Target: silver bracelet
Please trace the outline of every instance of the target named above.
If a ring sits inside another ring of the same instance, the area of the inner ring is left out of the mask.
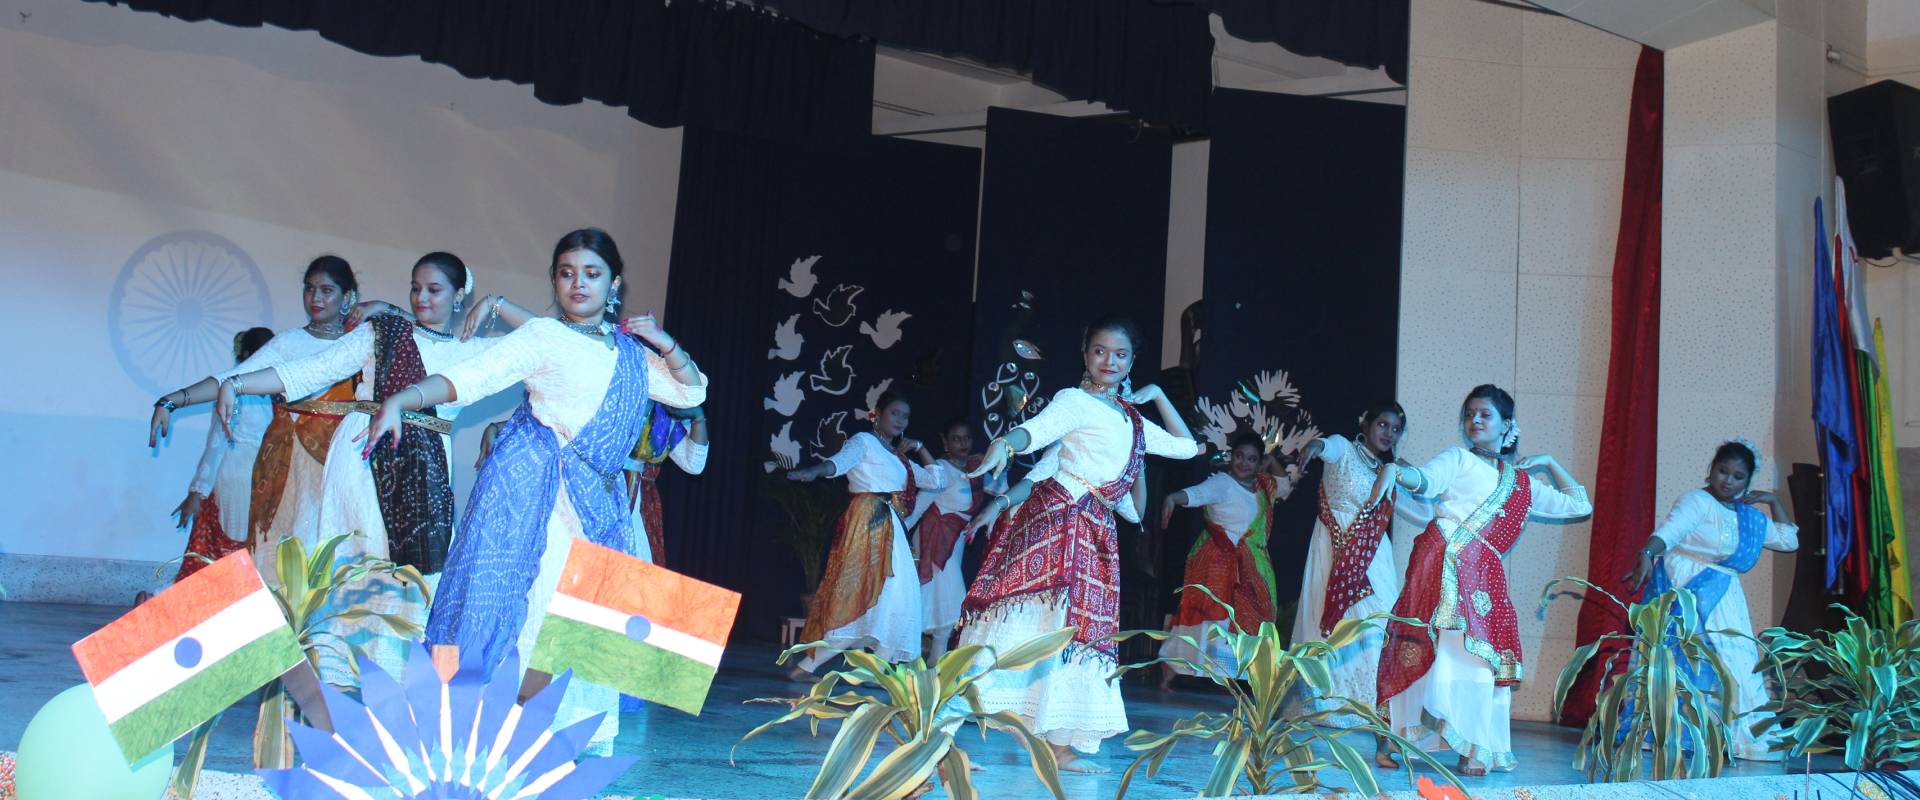
[[[423,390],[418,384],[414,384],[407,388],[413,389],[418,395],[420,399],[420,406],[417,410],[424,410],[428,405]]]

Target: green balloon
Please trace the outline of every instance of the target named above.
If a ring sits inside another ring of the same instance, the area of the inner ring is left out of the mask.
[[[164,747],[129,766],[112,734],[88,684],[81,684],[63,691],[41,707],[29,723],[20,741],[15,768],[15,785],[20,800],[159,800],[166,790],[172,767],[173,747]]]

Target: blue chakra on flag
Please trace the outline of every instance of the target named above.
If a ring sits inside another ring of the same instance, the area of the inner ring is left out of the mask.
[[[288,726],[303,765],[292,769],[258,771],[268,788],[284,800],[367,797],[383,800],[455,800],[490,797],[548,800],[582,800],[594,797],[637,760],[636,756],[580,759],[603,715],[596,715],[555,731],[555,715],[572,677],[571,671],[555,677],[549,686],[523,704],[516,703],[520,674],[518,654],[510,651],[491,676],[478,664],[463,663],[451,682],[442,683],[424,644],[415,644],[402,682],[397,682],[369,659],[360,656],[364,705],[323,684],[325,702],[335,728],[332,734],[299,724]]]

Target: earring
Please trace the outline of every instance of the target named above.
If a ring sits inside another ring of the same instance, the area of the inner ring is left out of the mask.
[[[607,313],[617,316],[617,312],[621,302],[620,297],[616,294],[609,298],[606,304]]]
[[[1121,389],[1122,396],[1129,396],[1133,393],[1131,379],[1130,376],[1123,379]]]
[[[357,291],[349,291],[345,297],[339,312],[339,316],[345,318],[351,313],[351,309],[357,304]]]

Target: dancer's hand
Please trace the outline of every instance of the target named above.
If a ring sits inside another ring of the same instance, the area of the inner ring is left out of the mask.
[[[354,438],[354,442],[363,442],[362,459],[368,459],[376,448],[390,436],[396,445],[400,437],[403,414],[395,395],[384,402],[367,429]]]
[[[1635,567],[1624,579],[1627,586],[1637,593],[1651,575],[1654,568],[1653,558],[1643,550],[1637,553],[1637,562]]]
[[[459,333],[460,341],[468,341],[497,316],[498,304],[505,301],[504,296],[497,294],[489,294],[473,305],[462,321]]]
[[[996,477],[1005,470],[1008,464],[1010,449],[1003,438],[996,438],[989,442],[978,466],[973,470],[966,473],[968,479],[990,474]]]
[[[153,409],[150,421],[149,449],[159,446],[160,441],[169,437],[171,429],[171,412],[161,405],[156,404]]]
[[[387,302],[376,300],[368,300],[354,305],[349,312],[343,326],[345,330],[351,331],[371,317],[386,314],[402,315],[400,309]]]
[[[663,355],[674,349],[675,341],[659,324],[653,314],[649,313],[625,319],[621,324],[621,330],[646,342]]]
[[[197,513],[204,498],[200,493],[190,491],[176,509],[171,513],[177,517],[177,528],[184,529],[188,527]]]
[[[1748,492],[1740,498],[1743,502],[1754,505],[1773,505],[1777,504],[1778,500],[1777,496],[1772,492],[1764,490],[1753,490]]]
[[[1150,384],[1134,391],[1125,398],[1129,403],[1136,405],[1144,405],[1166,397],[1164,391],[1156,384]]]
[[[1172,501],[1172,496],[1163,499],[1162,504],[1161,512],[1159,516],[1159,529],[1164,531],[1169,528],[1172,517],[1177,507]]]
[[[1523,473],[1551,469],[1556,462],[1553,456],[1548,454],[1539,454],[1520,458],[1513,463],[1515,469]]]
[[[980,512],[967,521],[962,532],[969,542],[981,530],[989,528],[1006,509],[1009,504],[1003,495],[991,498]]]
[[[230,380],[219,382],[213,414],[225,433],[229,442],[233,442],[235,438],[231,426],[231,420],[237,413],[238,393],[234,383]]]

